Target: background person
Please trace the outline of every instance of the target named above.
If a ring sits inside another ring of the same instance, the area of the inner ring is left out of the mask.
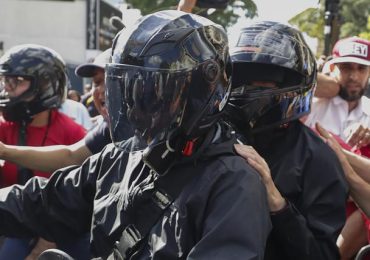
[[[94,125],[92,119],[89,114],[86,107],[81,103],[73,100],[72,99],[64,98],[62,103],[60,107],[59,106],[59,111],[69,117],[78,124],[84,127],[85,130],[88,131],[92,129]]]
[[[360,152],[363,155],[369,157],[370,153],[369,145],[370,139],[370,99],[364,95],[368,87],[368,83],[370,74],[370,41],[356,37],[350,37],[338,41],[335,45],[332,51],[332,59],[325,63],[324,69],[330,75],[318,74],[318,84],[312,106],[312,111],[304,123],[314,129],[316,123],[320,123],[331,133],[338,136],[350,146],[352,151]],[[357,223],[352,219],[348,219],[344,231],[349,230],[354,234],[351,239],[347,233],[347,240],[338,243],[341,253],[342,259],[351,258],[367,242],[366,233],[361,219],[350,215],[357,209],[353,203],[349,202],[347,206],[347,218],[357,218]],[[365,227],[369,230],[370,225],[368,220],[365,220]],[[363,237],[362,241],[355,243],[359,237]],[[358,230],[360,232],[355,235],[354,230]]]
[[[364,96],[365,91],[368,86],[370,71],[370,42],[364,39],[354,37],[339,40],[334,46],[332,55],[333,57],[328,64],[331,68],[332,74],[337,84],[325,84],[325,81],[319,82],[318,89],[323,88],[334,89],[338,89],[337,96],[326,98],[315,98],[312,106],[312,110],[307,119],[305,124],[313,128],[317,121],[329,131],[339,136],[350,145],[360,148],[366,147],[370,142],[370,106],[370,99]],[[362,149],[363,154],[369,153]]]
[[[74,144],[69,145],[47,146],[42,147],[26,146],[11,145],[0,143],[0,159],[6,160],[20,165],[24,167],[36,170],[48,172],[52,172],[64,167],[72,165],[81,165],[85,159],[92,155],[100,152],[107,144],[111,143],[111,139],[107,122],[105,120],[92,130],[88,132],[85,138]],[[97,78],[100,79],[104,78],[104,67],[107,62],[109,62],[110,52],[106,51],[97,56],[97,60],[103,61],[98,68],[95,63],[88,63],[79,67],[82,72],[86,72],[83,68],[87,67],[92,76],[98,74]],[[107,120],[107,112],[105,106],[105,89],[106,89],[104,80],[96,80],[96,84],[94,86],[94,92],[99,94],[94,95],[96,106]],[[133,135],[133,131],[128,122],[125,125],[125,134],[127,140]]]
[[[0,99],[0,107],[5,120],[0,123],[0,141],[9,145],[30,146],[39,146],[63,144],[67,145],[75,143],[85,136],[85,130],[71,119],[58,111],[64,97],[68,79],[65,64],[60,55],[53,50],[43,46],[27,44],[13,47],[6,52],[0,59],[0,84],[1,88]],[[25,184],[32,176],[50,177],[50,172],[35,171],[6,161],[2,168],[0,183],[4,187],[14,184]],[[13,239],[7,238],[1,248],[0,253],[0,259],[24,259],[30,252],[39,239],[35,238],[33,244],[31,239]]]
[[[75,143],[85,136],[85,130],[68,117],[57,110],[61,103],[63,98],[65,89],[68,79],[66,75],[64,62],[60,56],[54,51],[41,45],[20,45],[12,48],[3,55],[0,60],[0,72],[2,89],[0,99],[0,105],[5,121],[1,122],[0,133],[0,140],[4,143],[12,145],[33,146],[39,146],[63,144],[67,145]],[[16,183],[24,184],[28,178],[34,175],[45,177],[49,177],[51,173],[46,173],[38,171],[34,172],[28,170],[27,173],[23,173],[24,168],[5,162],[1,179],[1,184],[3,187]]]
[[[230,51],[233,64],[233,89],[227,109],[228,120],[234,126],[242,141],[250,145],[236,145],[236,151],[258,170],[267,190],[270,213],[273,228],[266,244],[265,259],[339,259],[339,253],[335,242],[345,222],[345,203],[347,196],[347,186],[338,159],[328,146],[314,133],[300,122],[299,118],[309,113],[311,100],[316,82],[316,61],[300,32],[289,26],[280,23],[265,21],[242,27],[236,35]]]
[[[75,70],[75,74],[80,77],[87,78],[92,78],[92,88],[90,93],[91,95],[89,99],[92,99],[93,104],[94,108],[98,113],[93,117],[93,121],[97,122],[101,116],[107,118],[107,112],[105,106],[105,84],[104,80],[105,74],[104,75],[105,69],[105,65],[110,62],[110,57],[112,49],[109,48],[97,56],[92,63],[87,63],[79,65]]]
[[[73,89],[69,90],[68,89],[68,93],[67,98],[73,100],[77,102],[80,102],[81,101],[81,97],[80,93],[76,90],[71,90]]]
[[[92,155],[101,151],[105,145],[111,143],[111,139],[108,126],[104,119],[99,125],[89,132],[85,138],[74,144],[70,145],[59,145],[39,147],[29,146],[8,145],[0,142],[0,158],[14,163],[23,167],[39,171],[52,172],[64,167],[72,165],[80,165],[87,158]],[[48,248],[57,246],[55,244],[40,238],[37,244],[29,255],[26,260],[36,259],[41,252]],[[97,106],[101,112],[106,111],[105,107],[105,98],[104,93],[105,89],[105,85],[104,81],[99,81],[99,85],[95,85],[95,89],[99,89],[99,95],[95,95]],[[107,62],[109,61],[110,53],[111,52],[107,51],[98,55],[97,59]],[[84,248],[80,251],[86,253],[89,247],[86,244],[82,243],[82,245],[76,243],[76,248],[80,247]],[[126,133],[127,139],[134,134],[133,133],[132,128],[127,124]],[[96,73],[101,73],[100,66]],[[85,64],[86,67],[93,64]],[[102,73],[104,74],[104,69]]]

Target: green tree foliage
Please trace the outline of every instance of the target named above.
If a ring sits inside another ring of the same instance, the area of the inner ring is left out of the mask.
[[[131,4],[133,8],[139,9],[141,11],[142,15],[145,15],[156,11],[168,9],[175,9],[177,4],[177,0],[126,0],[127,3]]]
[[[289,20],[289,23],[298,27],[301,31],[306,33],[311,37],[319,39],[319,40],[323,40],[324,38],[323,30],[324,26],[324,10],[322,9],[313,8],[309,8],[295,16]]]
[[[363,38],[370,40],[370,17],[368,17],[367,26],[367,31],[360,33],[360,37]]]
[[[370,16],[370,0],[340,0],[339,4],[340,24],[340,30],[339,37],[341,38],[353,36],[369,37],[370,31],[370,24],[369,20]],[[322,3],[319,9],[313,8],[309,8],[290,19],[289,21],[292,25],[296,25],[300,30],[306,33],[310,36],[319,39],[319,46],[323,46],[324,36],[324,11],[325,1],[320,2]]]
[[[368,19],[370,16],[370,0],[341,0],[341,12],[340,12],[342,20],[342,25],[340,31],[340,38],[347,37],[357,35],[358,37],[361,33],[365,32],[369,33],[369,29],[367,27]]]
[[[237,19],[239,18],[239,14],[234,11],[241,8],[242,8],[244,12],[244,17],[254,18],[257,14],[257,8],[255,4],[252,0],[231,0],[229,6],[225,9],[221,10],[217,10],[210,15],[207,15],[207,10],[203,10],[199,8],[195,8],[193,11],[194,13],[198,13],[202,15],[208,16],[208,18],[219,24],[223,25],[224,27],[228,27],[236,23]],[[135,8],[140,9],[143,15],[145,15],[156,11],[168,9],[176,9],[177,4],[179,0],[127,0],[127,3],[131,4]]]

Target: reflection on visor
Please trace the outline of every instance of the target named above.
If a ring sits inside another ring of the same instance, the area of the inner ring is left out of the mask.
[[[248,85],[234,89],[232,96],[231,103],[235,106],[240,108],[243,112],[243,116],[246,122],[248,122],[251,127],[255,129],[262,130],[265,128],[285,123],[309,113],[312,95],[312,87],[300,88],[293,88],[287,92],[287,88],[261,91],[256,91],[252,92]]]
[[[243,85],[243,86],[236,88],[232,90],[232,96],[240,96],[245,95],[252,96],[271,95],[271,92],[275,92],[273,93],[279,92],[279,88],[280,89],[278,86],[269,86],[249,85]],[[281,88],[281,92],[285,92],[286,90],[287,89],[282,89]]]
[[[125,133],[125,129],[130,123],[135,130],[138,137],[142,138],[141,142],[149,142],[165,129],[173,125],[181,123],[181,116],[185,107],[185,98],[188,87],[188,83],[191,77],[192,70],[163,70],[116,64],[109,64],[106,69],[106,73],[107,97],[106,97],[112,140],[118,146],[123,141],[127,139]]]
[[[288,60],[294,59],[295,47],[296,43],[288,36],[276,30],[273,26],[272,29],[268,30],[259,29],[251,30],[242,33],[237,44],[236,43],[236,48],[247,52],[251,52],[261,54],[268,54],[272,53],[276,56],[282,57]],[[287,48],[288,45],[291,48]]]

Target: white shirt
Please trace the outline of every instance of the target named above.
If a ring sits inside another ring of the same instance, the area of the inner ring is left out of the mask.
[[[364,96],[363,95],[357,107],[353,109],[349,114],[348,111],[348,104],[345,100],[338,96],[330,99],[324,98],[314,98],[311,108],[311,112],[305,122],[306,125],[310,127],[314,127],[316,122],[318,122],[325,128],[331,132],[341,137],[345,141],[349,136],[348,127],[353,127],[357,129],[358,125],[360,124],[364,127],[370,128],[370,99]]]
[[[60,108],[59,107],[59,111],[65,114],[71,118],[77,123],[83,126],[86,130],[90,130],[93,126],[90,115],[89,114],[87,109],[83,104],[70,99],[66,99],[62,104]]]

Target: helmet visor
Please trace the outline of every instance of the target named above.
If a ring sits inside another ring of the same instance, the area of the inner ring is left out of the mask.
[[[168,132],[181,125],[182,117],[186,103],[186,97],[191,76],[191,70],[174,70],[154,69],[128,65],[116,64],[108,64],[106,68],[106,99],[109,116],[109,120],[111,135],[113,141],[117,147],[122,149],[122,142],[128,138],[125,129],[130,123],[135,132],[136,136],[144,146],[150,144],[155,139],[163,140]],[[142,144],[140,148],[144,148]]]
[[[9,75],[0,75],[0,103],[2,106],[6,106],[9,102],[13,102],[19,100],[24,100],[32,96],[32,91],[29,91],[31,87],[32,82],[30,78],[18,76]]]
[[[230,103],[241,111],[244,122],[254,129],[262,130],[274,126],[280,125],[307,114],[310,112],[311,101],[312,97],[312,87],[300,88],[294,87],[283,89],[276,88],[268,89],[263,86],[245,86],[234,89],[231,95]]]

